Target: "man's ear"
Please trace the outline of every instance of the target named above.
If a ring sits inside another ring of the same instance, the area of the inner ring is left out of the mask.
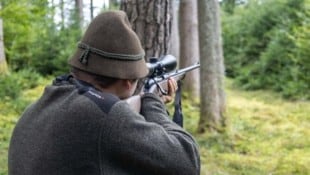
[[[130,89],[132,85],[131,81],[129,80],[121,80],[123,81],[123,85],[127,88],[125,89]]]

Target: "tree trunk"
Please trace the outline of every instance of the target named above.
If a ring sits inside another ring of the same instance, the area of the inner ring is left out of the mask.
[[[221,37],[221,32],[219,10],[219,4],[218,0],[198,0],[198,2],[199,37],[200,60],[201,66],[200,70],[201,94],[201,104],[200,119],[198,128],[198,132],[203,133],[208,129],[211,131],[220,131],[224,125],[225,97],[223,87],[224,69],[222,48]]]
[[[4,44],[3,29],[3,25],[1,17],[0,20],[0,74],[3,74],[7,72],[8,70],[7,64],[5,56]]]
[[[180,12],[179,10],[180,19],[180,68],[186,67],[196,63],[199,61],[199,45],[198,32],[197,9],[197,2],[190,0],[181,0],[180,3]],[[188,92],[191,97],[199,98],[199,86],[200,88],[199,79],[199,70],[195,70],[186,74],[186,77],[183,86],[184,90]]]
[[[169,48],[168,53],[174,56],[179,60],[180,58],[180,44],[179,27],[179,2],[176,1],[178,0],[172,0],[172,18],[171,35],[170,45]]]
[[[169,49],[171,34],[172,18],[172,14],[171,1],[169,0],[155,1],[157,0],[150,0],[146,1],[142,0],[123,0],[121,4],[121,9],[126,12],[134,30],[137,34],[146,53],[147,62],[149,57],[158,57],[167,54]]]
[[[141,0],[122,0],[120,8],[125,11],[128,17],[133,29],[137,34],[145,51],[145,58],[148,62],[150,57],[159,57],[168,54],[170,43],[171,38],[172,16],[172,8],[170,0],[164,0],[160,1],[152,0],[145,1]],[[143,85],[143,80],[139,80],[135,93],[136,94],[140,93]]]
[[[83,29],[84,21],[83,6],[83,0],[75,0],[75,7],[77,12],[78,20],[80,27],[81,31]]]
[[[90,0],[90,20],[93,20],[94,16],[94,9],[93,4],[93,0]]]
[[[64,1],[65,0],[60,0],[60,7],[61,13],[60,11],[61,15],[61,29],[63,30],[65,27],[65,9],[64,4],[65,6]]]
[[[218,1],[215,2],[218,2],[214,5],[216,5],[217,12],[215,16],[215,20],[216,24],[215,25],[215,29],[216,43],[215,48],[216,46],[217,60],[217,80],[219,91],[219,106],[220,116],[222,117],[220,120],[221,122],[221,126],[225,126],[225,121],[226,101],[226,96],[224,87],[225,73],[225,67],[223,50],[222,35],[221,21],[220,14],[220,7]]]

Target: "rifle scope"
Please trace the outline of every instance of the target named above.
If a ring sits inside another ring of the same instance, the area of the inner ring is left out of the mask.
[[[150,58],[148,63],[146,63],[149,70],[149,74],[146,76],[152,78],[159,76],[161,76],[166,73],[169,72],[173,71],[176,67],[177,63],[177,61],[175,57],[171,55],[166,55],[159,58],[155,58],[155,57]]]

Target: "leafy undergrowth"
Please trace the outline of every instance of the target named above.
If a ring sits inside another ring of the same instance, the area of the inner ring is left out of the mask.
[[[7,175],[7,155],[9,144],[9,140],[13,129],[19,117],[25,108],[33,101],[39,96],[42,94],[45,85],[49,83],[49,80],[43,80],[43,79],[38,83],[42,85],[40,85],[36,87],[22,92],[21,96],[18,97],[14,99],[7,97],[1,100],[0,105],[0,175]]]
[[[200,146],[201,159],[202,163],[202,175],[270,175],[303,175],[310,174],[310,101],[288,101],[281,99],[280,95],[265,91],[253,91],[251,92],[241,91],[234,87],[231,80],[226,81],[227,86],[226,91],[227,99],[226,130],[224,134],[208,133],[202,135],[194,134]],[[189,107],[183,108],[186,115],[185,126],[189,131],[194,133],[198,120],[198,104],[194,107],[188,104],[190,101],[183,101],[183,105]]]
[[[301,102],[297,101],[292,102],[283,100],[276,94],[264,91],[247,92],[239,90],[231,85],[231,80],[226,81],[227,86],[226,90],[227,98],[227,117],[226,121],[227,127],[225,133],[220,134],[210,133],[199,135],[195,133],[199,115],[199,103],[185,95],[182,102],[183,106],[184,120],[185,129],[194,134],[200,146],[201,159],[202,163],[201,171],[201,175],[265,175],[269,174],[276,175],[302,175],[310,173],[310,101],[305,101]],[[30,101],[34,101],[42,92],[45,84],[51,83],[49,79],[41,82],[42,85],[32,89],[24,91],[22,96],[15,100],[2,100],[0,104],[0,175],[7,175],[7,153],[11,132],[22,110]]]

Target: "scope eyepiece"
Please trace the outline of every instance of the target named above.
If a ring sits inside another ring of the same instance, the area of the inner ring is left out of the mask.
[[[146,63],[149,70],[149,74],[146,76],[150,77],[154,77],[163,75],[165,73],[173,71],[176,67],[177,65],[177,61],[175,57],[171,55],[166,55],[159,58],[159,59],[154,57],[150,58],[148,63]]]

